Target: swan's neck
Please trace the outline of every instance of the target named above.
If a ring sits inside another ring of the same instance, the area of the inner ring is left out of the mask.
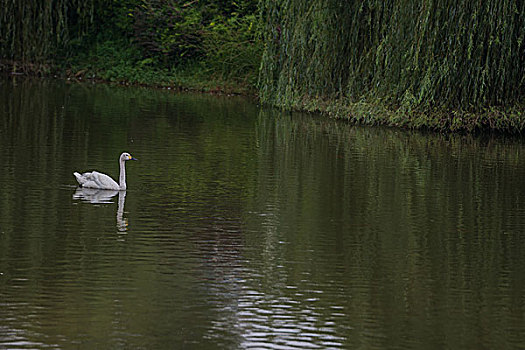
[[[119,184],[120,190],[125,190],[126,188],[126,175],[125,166],[125,162],[124,160],[120,160],[120,169]]]

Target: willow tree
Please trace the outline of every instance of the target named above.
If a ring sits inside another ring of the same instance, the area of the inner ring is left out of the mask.
[[[0,53],[0,57],[25,62],[40,62],[50,58],[60,49],[65,49],[73,38],[77,37],[86,30],[93,20],[95,4],[96,0],[69,0],[33,1],[0,0]]]
[[[266,47],[263,57],[259,81],[260,95],[263,101],[290,107],[306,99],[343,97],[351,101],[374,99],[391,106],[434,107],[469,109],[497,105],[507,105],[522,102],[525,96],[525,2],[514,0],[488,0],[482,1],[460,0],[353,0],[282,0],[276,1],[260,0],[262,20],[264,24],[263,37]]]

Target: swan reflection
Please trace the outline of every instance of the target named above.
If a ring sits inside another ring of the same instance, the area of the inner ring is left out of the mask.
[[[117,229],[121,232],[127,231],[128,224],[127,219],[123,217],[125,200],[126,195],[126,191],[107,190],[101,189],[88,188],[78,187],[73,195],[73,199],[76,199],[93,204],[110,204],[114,202],[112,199],[114,197],[118,194],[118,204],[116,218],[117,225]]]

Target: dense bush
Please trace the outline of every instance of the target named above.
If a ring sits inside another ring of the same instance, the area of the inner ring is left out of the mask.
[[[0,57],[26,62],[53,62],[67,69],[112,80],[125,80],[149,83],[157,78],[162,81],[178,79],[177,75],[190,71],[192,75],[198,74],[209,77],[255,85],[262,47],[258,40],[258,27],[256,19],[257,0],[226,1],[220,0],[199,1],[183,0],[59,0],[55,5],[45,2],[16,2],[0,0],[3,10],[0,19]]]
[[[253,54],[258,54],[247,48],[253,46],[256,36],[255,13],[257,8],[256,1],[243,1],[237,2],[227,1],[188,1],[166,0],[144,0],[133,4],[128,1],[120,2],[120,8],[125,10],[116,11],[121,19],[118,23],[126,23],[126,26],[121,26],[126,34],[132,38],[132,42],[141,48],[144,56],[154,59],[160,64],[169,66],[215,58],[224,56],[223,50],[236,50],[232,54],[236,53],[240,50],[246,50]],[[218,49],[219,44],[227,44],[224,48]],[[234,47],[231,42],[238,42]]]

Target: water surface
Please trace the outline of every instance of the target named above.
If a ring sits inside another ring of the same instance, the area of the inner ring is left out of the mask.
[[[0,348],[19,349],[119,348],[134,349],[507,349],[525,348],[525,144],[521,138],[477,136],[447,136],[380,128],[357,127],[311,115],[290,114],[262,108],[247,99],[172,93],[164,91],[45,81],[3,79],[0,84]],[[117,158],[122,151],[128,151],[140,160],[127,163],[128,190],[124,193],[77,190],[72,172],[96,169],[118,178]]]

